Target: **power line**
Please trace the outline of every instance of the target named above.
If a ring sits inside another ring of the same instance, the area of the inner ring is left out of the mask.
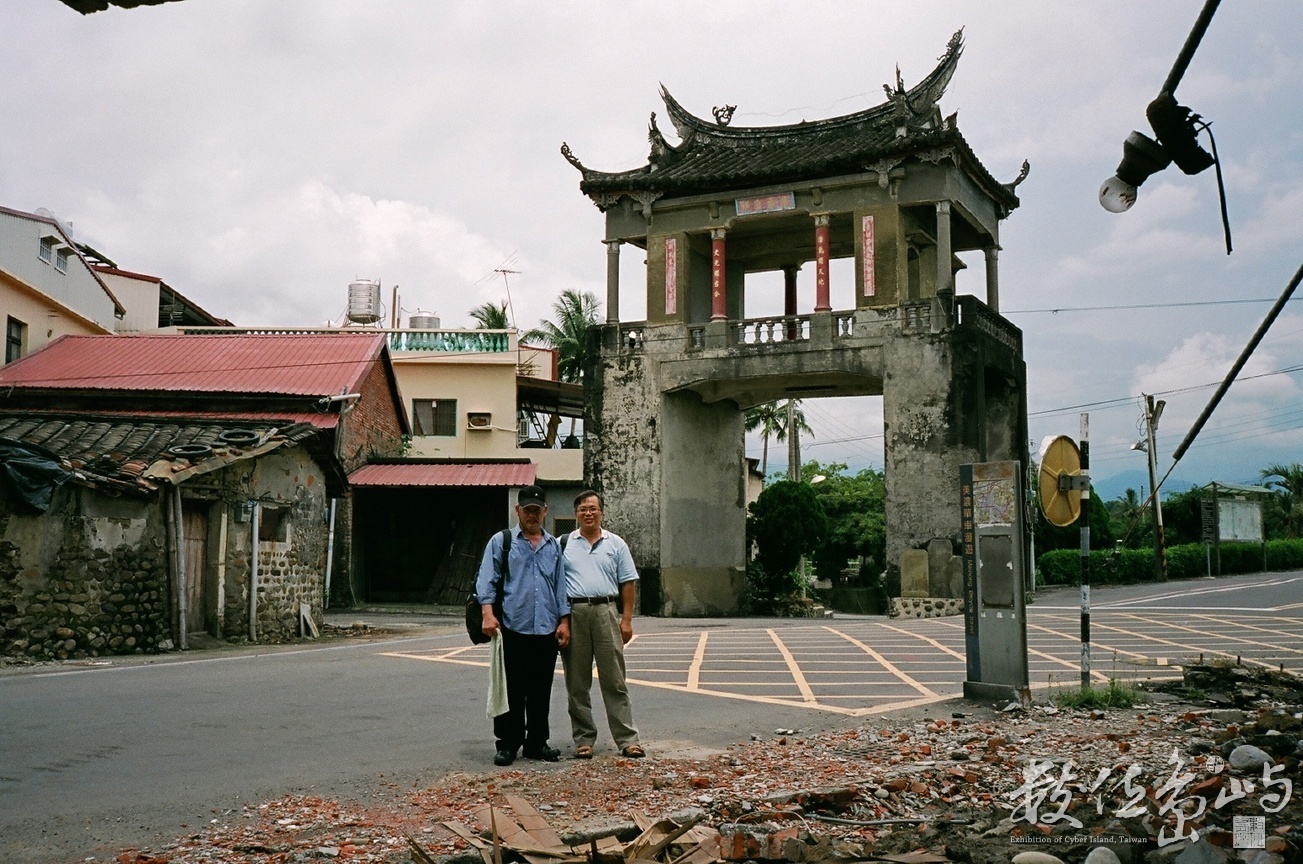
[[[1012,310],[1001,310],[1001,315],[1020,314],[1033,314],[1042,313],[1057,314],[1061,312],[1109,311],[1126,310],[1177,308],[1275,302],[1276,298],[1246,298],[1208,301],[1193,301],[1169,303],[1127,304],[1094,306]],[[1294,302],[1297,298],[1293,298],[1288,302]]]

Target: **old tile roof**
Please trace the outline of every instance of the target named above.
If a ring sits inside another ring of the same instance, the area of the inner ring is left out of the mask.
[[[309,423],[281,423],[216,420],[145,418],[26,412],[0,415],[0,442],[20,444],[25,450],[57,460],[77,481],[85,485],[109,487],[124,491],[148,491],[157,489],[162,481],[177,483],[194,474],[204,473],[316,435],[318,430]]]
[[[980,164],[950,118],[942,119],[937,104],[956,68],[963,46],[962,31],[955,34],[936,68],[916,86],[906,91],[898,76],[896,88],[886,87],[888,100],[879,106],[842,117],[775,127],[735,127],[728,125],[731,109],[717,110],[715,123],[692,115],[662,86],[661,94],[681,142],[675,146],[663,138],[653,113],[650,128],[651,151],[647,166],[623,172],[604,172],[584,167],[564,143],[562,153],[582,174],[580,189],[604,209],[621,196],[679,197],[872,171],[882,160],[896,161],[949,147],[957,164],[1003,207],[1012,211],[1019,203],[1011,188],[999,182]]]
[[[199,393],[268,396],[331,396],[355,391],[374,364],[387,350],[384,334],[351,331],[322,334],[159,335],[65,336],[13,363],[0,367],[0,389],[13,388],[28,391],[110,391],[152,393]]]
[[[537,466],[530,462],[503,462],[474,463],[418,462],[383,464],[368,464],[349,474],[349,485],[355,487],[483,486],[501,486],[512,487],[532,485],[535,481]]]

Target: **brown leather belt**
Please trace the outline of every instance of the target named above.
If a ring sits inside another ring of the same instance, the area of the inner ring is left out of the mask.
[[[569,597],[568,600],[571,605],[578,604],[604,604],[610,602],[614,602],[617,598],[613,596],[603,596],[599,597]]]

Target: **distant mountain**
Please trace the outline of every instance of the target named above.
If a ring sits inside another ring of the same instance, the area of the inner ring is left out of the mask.
[[[1122,472],[1106,478],[1094,478],[1091,483],[1095,492],[1105,502],[1124,497],[1127,488],[1135,489],[1139,495],[1142,488],[1147,496],[1149,489],[1149,478],[1146,470],[1135,469]],[[1162,486],[1162,498],[1186,491],[1198,484],[1170,477]]]

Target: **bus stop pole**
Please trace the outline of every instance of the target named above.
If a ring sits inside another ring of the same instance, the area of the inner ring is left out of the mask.
[[[1080,418],[1080,456],[1081,474],[1085,480],[1081,493],[1080,538],[1080,582],[1081,604],[1080,636],[1081,642],[1081,685],[1083,689],[1090,687],[1091,660],[1090,651],[1090,529],[1089,440],[1089,421],[1087,413],[1081,413]]]

